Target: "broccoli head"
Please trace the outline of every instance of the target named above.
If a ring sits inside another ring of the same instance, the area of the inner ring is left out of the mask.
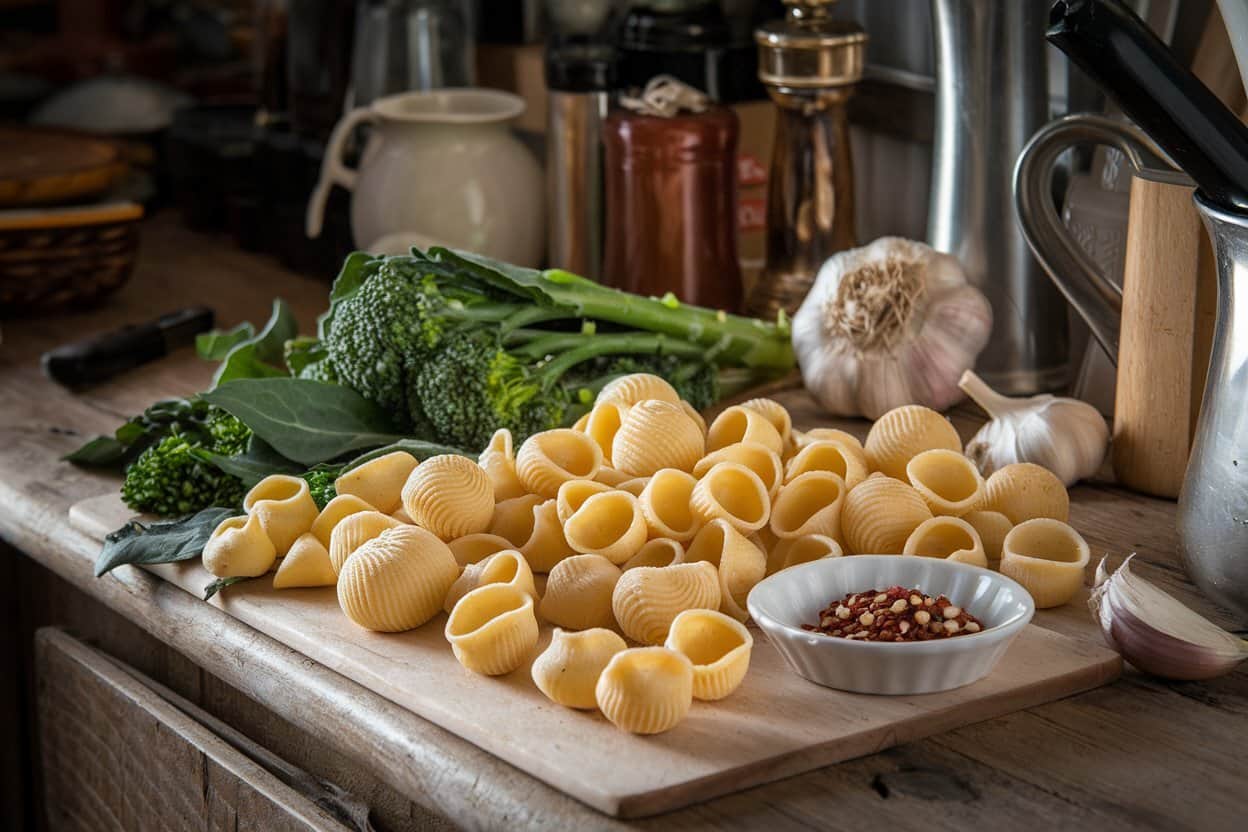
[[[198,448],[228,456],[244,452],[252,432],[242,422],[224,411],[212,407],[198,429],[174,428],[170,434],[146,450],[127,468],[122,488],[123,501],[132,509],[167,516],[185,515],[210,506],[234,506],[241,502],[246,490],[241,480],[218,469],[195,453]]]
[[[416,374],[412,393],[419,399],[439,441],[469,449],[483,448],[495,430],[508,427],[518,440],[533,433],[561,425],[568,402],[567,393],[558,385],[543,390],[543,379],[527,365],[500,347],[497,340],[482,332],[458,331],[447,337],[437,351],[424,362]]]

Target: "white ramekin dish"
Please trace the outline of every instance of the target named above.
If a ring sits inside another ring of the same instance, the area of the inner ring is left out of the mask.
[[[1034,614],[1034,603],[1024,588],[1010,578],[982,568],[935,558],[911,556],[858,555],[818,560],[784,570],[760,582],[748,595],[748,611],[796,673],[817,684],[848,691],[876,694],[916,694],[943,691],[973,683],[989,673]],[[802,629],[803,624],[817,624],[821,610],[849,594],[898,586],[921,589],[926,595],[944,595],[982,622],[985,628],[978,633],[922,642],[876,642],[844,639]]]

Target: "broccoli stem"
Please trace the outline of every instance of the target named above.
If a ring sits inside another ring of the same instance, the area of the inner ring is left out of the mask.
[[[700,347],[665,336],[627,333],[606,335],[588,335],[577,333],[562,333],[533,341],[513,354],[522,355],[533,360],[549,354],[560,353],[540,368],[538,376],[544,388],[549,389],[565,373],[577,364],[605,355],[616,354],[668,354],[691,358],[702,358],[705,352]]]

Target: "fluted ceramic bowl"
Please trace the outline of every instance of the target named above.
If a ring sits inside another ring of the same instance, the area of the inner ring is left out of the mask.
[[[797,674],[818,684],[847,691],[876,694],[914,694],[938,692],[971,684],[989,673],[1034,614],[1034,603],[1026,590],[1012,579],[986,569],[934,558],[910,556],[861,555],[823,559],[787,569],[760,582],[748,595],[748,611]],[[803,630],[802,624],[817,624],[822,610],[849,594],[897,586],[920,589],[929,596],[944,595],[982,622],[984,630],[973,634],[919,642],[877,642],[846,639]]]

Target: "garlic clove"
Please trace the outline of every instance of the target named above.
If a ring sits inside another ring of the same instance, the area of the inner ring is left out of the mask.
[[[1116,572],[1109,573],[1103,558],[1098,566],[1089,606],[1108,644],[1139,670],[1159,677],[1176,680],[1203,680],[1225,675],[1248,657],[1248,642],[1223,630],[1176,599],[1133,573],[1128,566],[1134,554],[1126,559]]]
[[[1109,428],[1101,414],[1092,406],[1080,400],[1044,394],[1026,398],[1012,398],[996,393],[969,369],[962,376],[958,386],[991,417],[965,446],[965,454],[975,462],[985,478],[1004,466],[1018,462],[1030,462],[1048,468],[1068,487],[1078,481],[1095,475],[1103,462],[1109,443]]]

